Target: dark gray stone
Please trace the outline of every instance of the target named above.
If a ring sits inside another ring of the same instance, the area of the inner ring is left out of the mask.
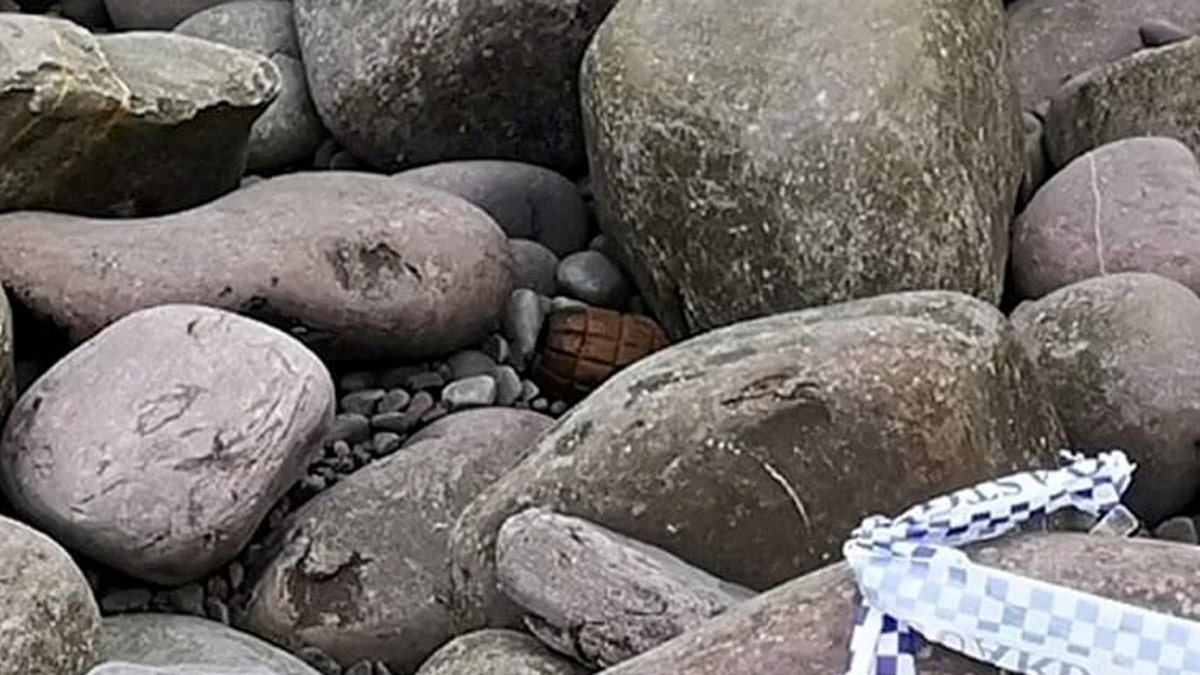
[[[544,295],[555,295],[558,291],[558,283],[556,279],[556,272],[559,262],[558,256],[538,242],[526,239],[514,238],[510,240],[517,266],[517,275],[516,288],[527,288]]]
[[[413,181],[448,191],[467,199],[489,213],[510,237],[537,241],[559,257],[582,249],[586,242],[588,224],[586,207],[574,184],[559,174],[546,168],[520,162],[496,160],[467,160],[433,164],[408,170],[396,175],[397,179]]]
[[[452,372],[452,378],[457,380],[485,374],[491,374],[497,366],[496,362],[489,356],[481,351],[474,349],[468,349],[455,353],[448,358],[447,362]]]
[[[631,292],[630,286],[619,266],[600,251],[588,250],[569,255],[560,262],[556,271],[556,279],[561,293],[591,305],[621,310],[625,308]]]
[[[444,645],[423,664],[416,675],[479,675],[483,673],[490,675],[585,675],[588,671],[554,654],[529,635],[509,630],[481,630],[456,637]]]
[[[292,4],[290,0],[235,0],[221,3],[192,15],[174,28],[174,32],[201,38],[270,56],[281,54],[299,60],[300,54],[292,14]]]
[[[514,362],[523,369],[537,348],[539,337],[547,311],[542,309],[538,294],[530,289],[515,289],[511,295],[503,319],[502,328],[511,345]]]
[[[193,15],[210,7],[220,4],[228,0],[172,0],[168,2],[161,0],[105,0],[106,7],[114,25],[119,29],[125,30],[144,29],[170,30],[184,20]]]
[[[403,450],[366,466],[304,505],[274,541],[269,562],[250,596],[246,625],[257,633],[286,645],[314,645],[346,665],[364,659],[384,661],[394,672],[411,673],[428,655],[454,635],[447,600],[450,582],[447,567],[447,541],[450,527],[465,504],[528,453],[536,436],[553,421],[541,414],[502,408],[490,408],[453,414],[418,432]]]
[[[374,414],[379,403],[386,397],[387,393],[382,389],[365,389],[350,393],[340,400],[342,412],[363,415],[368,417]],[[347,438],[346,433],[339,438]]]
[[[310,98],[303,64],[299,60],[283,54],[276,54],[270,58],[281,74],[281,84],[278,96],[252,126],[248,148],[247,171],[268,172],[299,164],[313,154],[327,134]],[[280,0],[263,0],[272,4],[291,4]]]
[[[484,157],[517,159],[575,175],[586,167],[586,159],[579,118],[578,71],[580,56],[615,0],[581,0],[567,7],[534,0],[456,5],[453,12],[440,0],[354,0],[332,3],[325,0],[294,0],[295,19],[302,52],[316,105],[332,134],[350,153],[377,168],[390,171],[442,161]]]

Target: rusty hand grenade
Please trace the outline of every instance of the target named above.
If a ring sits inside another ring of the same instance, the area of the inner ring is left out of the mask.
[[[548,315],[541,339],[541,346],[534,367],[534,381],[548,393],[563,399],[574,400],[585,396],[616,372],[631,363],[667,345],[668,341],[663,329],[651,318],[638,314],[625,314],[612,310],[591,306],[570,306],[555,310]]]

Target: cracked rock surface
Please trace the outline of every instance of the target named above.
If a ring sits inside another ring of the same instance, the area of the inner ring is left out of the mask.
[[[229,309],[287,330],[323,357],[335,359],[415,359],[448,352],[481,341],[503,312],[515,277],[515,264],[508,240],[487,214],[455,195],[382,176],[350,172],[303,172],[264,180],[200,207],[172,215],[114,222],[41,212],[22,212],[0,215],[0,273],[13,297],[65,330],[78,343],[127,313],[165,302],[191,302]]]
[[[251,631],[288,645],[312,644],[343,663],[366,659],[383,661],[394,673],[411,673],[429,654],[455,635],[449,604],[448,535],[458,513],[480,491],[531,452],[535,439],[553,420],[537,412],[500,408],[464,411],[441,419],[414,435],[400,452],[368,465],[318,495],[290,517],[288,524],[267,540],[269,561],[250,594],[244,624]]]
[[[994,307],[959,292],[915,292],[889,295],[741,323],[668,347],[622,370],[568,412],[539,441],[536,451],[468,506],[451,534],[456,611],[461,628],[519,625],[520,612],[496,590],[495,547],[498,530],[509,516],[534,505],[585,519],[671,553],[723,579],[760,591],[822,565],[837,554],[864,512],[892,513],[956,487],[1051,462],[1062,440],[1062,428],[1003,315]]]
[[[24,14],[0,14],[0,210],[45,209],[95,216],[155,215],[197,206],[237,187],[246,164],[246,150],[252,124],[278,95],[282,78],[276,66],[263,56],[186,36],[163,33],[136,33],[96,37],[68,20]]]
[[[185,584],[212,571],[236,557],[275,501],[300,477],[332,418],[335,404],[333,383],[324,365],[296,340],[273,328],[222,310],[199,306],[165,305],[134,313],[109,327],[57,363],[20,397],[0,442],[0,485],[22,516],[69,547],[135,577],[161,584]]]

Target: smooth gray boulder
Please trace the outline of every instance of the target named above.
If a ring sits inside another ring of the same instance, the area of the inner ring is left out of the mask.
[[[337,141],[355,157],[380,170],[390,171],[448,160],[489,158],[525,161],[574,175],[586,169],[578,96],[578,65],[585,48],[615,0],[576,0],[567,4],[530,0],[446,3],[442,0],[294,0],[295,21],[312,94],[321,117]]]
[[[279,93],[281,73],[266,57],[191,37],[158,32],[139,32],[95,37],[69,20],[24,14],[0,15],[0,179],[0,211],[39,209],[98,216],[153,215],[183,210],[207,202],[237,187],[244,169],[251,126]]]
[[[486,408],[447,415],[413,435],[402,450],[357,471],[303,505],[269,541],[266,567],[255,583],[247,605],[244,627],[285,646],[315,645],[345,666],[365,659],[383,661],[395,673],[409,673],[456,633],[451,618],[448,536],[455,519],[468,502],[530,452],[538,435],[551,424],[553,419],[536,412],[503,408]]]
[[[820,566],[839,554],[844,540],[865,513],[896,510],[954,488],[1054,461],[1063,432],[1042,384],[1004,316],[995,307],[964,294],[932,291],[895,294],[743,322],[662,349],[618,372],[560,418],[539,438],[536,450],[465,508],[452,533],[455,613],[461,629],[519,625],[520,610],[497,592],[496,543],[499,529],[510,516],[537,505],[585,519],[665,551],[724,580],[760,591]]]
[[[934,289],[961,291],[994,303],[1000,298],[1008,243],[1008,229],[1023,174],[1022,122],[1007,50],[1005,14],[1000,2],[947,3],[943,0],[793,0],[656,0],[618,3],[590,45],[582,64],[582,101],[595,201],[602,229],[651,310],[673,340],[745,319],[896,291]]]
[[[332,379],[320,360],[295,339],[265,324],[222,310],[196,305],[162,305],[133,313],[111,325],[63,358],[21,395],[0,437],[0,488],[22,515],[69,547],[133,577],[165,585],[179,585],[199,579],[232,560],[241,551],[274,504],[303,475],[333,418],[335,397]]]
[[[116,615],[104,618],[101,625],[101,652],[105,659],[151,666],[168,666],[179,663],[205,664],[223,668],[265,668],[280,675],[318,675],[318,671],[291,654],[259,638],[210,620],[184,615],[153,613]]]
[[[0,661],[0,675],[57,675],[82,673],[99,660],[100,614],[87,580],[66,551],[48,536],[12,519],[0,515]]]
[[[290,0],[234,0],[221,3],[193,15],[172,29],[177,33],[206,39],[269,56],[280,54],[299,59],[300,53],[292,13],[292,4]]]

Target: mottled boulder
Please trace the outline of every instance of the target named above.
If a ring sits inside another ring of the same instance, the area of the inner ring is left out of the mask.
[[[455,635],[449,607],[448,533],[457,515],[470,500],[530,452],[537,437],[553,420],[536,412],[501,408],[490,408],[453,414],[435,422],[414,436],[403,450],[358,471],[305,504],[273,538],[267,555],[272,559],[255,584],[247,608],[245,627],[283,645],[315,645],[346,666],[363,659],[384,661],[394,672],[409,673],[436,649]]]
[[[81,673],[98,661],[99,611],[87,581],[65,550],[49,537],[19,522],[0,516],[0,618],[0,672],[4,675],[57,675]]]
[[[95,37],[68,20],[21,14],[7,14],[0,18],[0,42],[5,45],[0,64],[0,210],[41,209],[92,215],[121,216],[161,214],[196,206],[235,188],[245,168],[247,143],[252,123],[278,95],[281,77],[277,68],[262,56],[187,36],[149,32]]]
[[[520,162],[497,160],[465,160],[431,164],[395,174],[397,179],[413,181],[457,194],[487,211],[510,237],[529,239],[539,242],[560,257],[585,248],[588,235],[588,218],[586,206],[576,186],[560,174],[540,166]]]
[[[1023,173],[1021,119],[1007,52],[1004,11],[998,2],[947,3],[939,0],[794,1],[665,0],[619,3],[591,43],[582,67],[582,97],[596,203],[602,228],[655,315],[674,339],[748,318],[896,291],[927,288],[960,291],[994,302],[1000,297],[1011,215]]]
[[[1045,126],[1045,141],[1049,158],[1054,167],[1062,167],[1081,154],[1110,142],[1136,136],[1164,136],[1180,140],[1194,152],[1200,151],[1200,38],[1193,38],[1159,48],[1143,50],[1121,60],[1081,73],[1064,84],[1052,98]]]
[[[1200,164],[1190,150],[1180,142],[1169,138],[1141,137],[1112,142],[1080,156],[1050,178],[1014,222],[1011,265],[1014,289],[1021,298],[1037,298],[1063,286],[1095,276],[1128,271],[1152,272],[1175,280],[1200,292]]]
[[[477,158],[500,158],[525,161],[573,174],[587,167],[580,121],[577,83],[579,61],[593,33],[616,0],[580,0],[566,4],[529,0],[482,3],[434,0],[352,0],[332,3],[325,0],[294,0],[295,20],[302,52],[317,109],[337,141],[359,159],[387,171],[442,161]]]
[[[1169,22],[1192,32],[1200,32],[1200,4],[1189,0],[1017,0],[1009,9],[1009,34],[1024,107],[1030,109],[1041,108],[1067,79],[1091,69],[1122,59],[1147,46],[1141,28],[1160,22]]]
[[[508,240],[484,212],[453,195],[381,176],[348,172],[305,172],[261,181],[194,210],[162,217],[112,222],[28,211],[0,216],[0,278],[14,298],[66,330],[72,341],[82,341],[107,324],[135,310],[167,302],[193,302],[236,311],[284,328],[326,357],[337,359],[413,359],[448,353],[481,340],[503,312],[516,272]]]
[[[1063,288],[1039,300],[1021,304],[1012,315],[1013,325],[1045,379],[1072,448],[1121,448],[1139,465],[1126,500],[1133,511],[1151,526],[1185,508],[1200,493],[1200,463],[1196,443],[1200,436],[1200,414],[1196,413],[1200,395],[1200,299],[1186,287],[1160,276],[1127,272],[1086,280]]]
[[[155,666],[167,666],[180,663],[202,664],[222,668],[264,668],[281,675],[318,675],[317,671],[291,654],[258,638],[213,621],[190,616],[155,613],[118,615],[104,618],[101,625],[101,654],[108,660]]]
[[[529,635],[509,630],[490,629],[473,632],[457,637],[442,647],[421,666],[416,675],[478,675],[483,672],[492,675],[582,675],[588,671],[557,656]]]
[[[1006,319],[994,307],[964,294],[932,291],[889,295],[739,323],[666,348],[617,373],[557,421],[539,440],[537,450],[466,508],[452,535],[456,612],[461,628],[516,622],[516,608],[496,593],[495,548],[497,532],[507,517],[534,505],[577,516],[664,550],[727,581],[762,590],[826,563],[865,513],[890,511],[1006,471],[1025,469],[1049,460],[1062,441],[1062,429]]]
[[[332,379],[318,358],[284,332],[225,311],[201,306],[164,305],[134,313],[110,326],[66,356],[21,395],[0,440],[0,487],[21,513],[69,547],[135,577],[162,584],[182,584],[201,577],[235,558],[278,498],[302,476],[332,417],[335,401]]]
[[[799,663],[807,674],[834,675],[846,672],[853,614],[858,601],[857,588],[849,569],[840,562],[775,588],[665,645],[602,672],[606,675],[728,675],[733,672],[760,675],[793,675]],[[1194,620],[1200,619],[1200,606],[1191,601],[1196,592],[1195,566],[1200,563],[1200,548],[1149,540],[1091,536],[1073,533],[1040,533],[1013,537],[971,547],[967,553],[978,563]],[[930,655],[917,661],[920,675],[997,675],[995,666],[981,664],[937,646]],[[1088,672],[1052,662],[1033,672],[1066,673]]]
[[[226,0],[105,0],[105,5],[114,24],[117,28],[125,30],[142,29],[150,29],[169,30],[187,18],[199,12],[227,1]]]
[[[270,56],[280,54],[299,59],[300,53],[292,13],[292,3],[288,0],[236,0],[221,3],[192,15],[174,28],[174,32],[201,38]]]

